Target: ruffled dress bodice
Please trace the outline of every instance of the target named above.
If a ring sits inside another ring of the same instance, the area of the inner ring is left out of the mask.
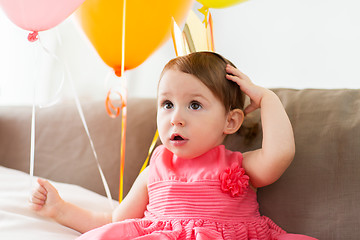
[[[99,230],[91,231],[87,238],[82,239],[177,239],[195,239],[199,240],[214,239],[301,239],[312,239],[305,236],[288,234],[269,219],[259,214],[256,192],[249,185],[249,178],[241,167],[243,158],[241,153],[227,150],[221,145],[194,159],[183,159],[176,156],[163,146],[159,146],[153,153],[150,164],[148,186],[149,202],[143,219],[133,219],[106,225]]]
[[[181,159],[169,151],[163,146],[158,147],[154,153],[150,167],[150,175],[148,187],[149,201],[144,217],[153,221],[162,221],[165,225],[169,220],[172,225],[176,222],[182,226],[181,239],[196,239],[196,235],[206,234],[207,239],[247,239],[262,236],[262,239],[271,239],[274,233],[285,233],[268,219],[260,216],[258,209],[257,197],[255,191],[249,187],[247,177],[244,172],[240,173],[243,156],[240,152],[232,152],[227,150],[221,145],[194,159]],[[234,197],[231,191],[237,187],[239,192]],[[227,180],[219,178],[229,172]],[[232,189],[225,190],[227,186],[233,185]],[[241,184],[241,180],[245,181],[246,184]],[[270,229],[275,227],[275,232]]]
[[[224,223],[241,222],[259,217],[258,206],[254,190],[246,186],[242,189],[243,193],[233,198],[230,192],[226,193],[221,188],[222,183],[219,176],[227,170],[241,166],[242,158],[241,153],[227,151],[224,146],[220,146],[195,159],[181,159],[169,152],[165,147],[161,147],[154,153],[153,164],[150,165],[150,177],[148,186],[149,196],[149,202],[145,216],[154,219],[199,219]],[[225,159],[232,159],[228,161]]]

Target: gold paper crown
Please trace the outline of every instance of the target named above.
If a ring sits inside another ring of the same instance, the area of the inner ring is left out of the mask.
[[[173,20],[172,29],[172,37],[174,45],[176,56],[182,56],[193,52],[204,51],[210,51],[214,52],[213,26],[212,18],[210,13],[207,19],[207,12],[202,14],[206,15],[203,23],[191,9],[186,20],[183,31],[181,31],[175,20]]]

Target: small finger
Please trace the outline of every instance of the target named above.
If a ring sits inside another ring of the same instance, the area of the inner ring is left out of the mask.
[[[234,75],[227,74],[226,77],[227,79],[239,84],[240,78]]]
[[[47,191],[43,186],[39,185],[34,191],[34,192],[38,192],[44,195],[47,195],[48,192]]]
[[[226,67],[227,74],[228,72],[230,75],[234,75],[240,77],[238,78],[246,79],[248,78],[247,75],[246,75],[239,70],[239,69],[232,66],[228,64]]]
[[[34,196],[31,196],[29,200],[30,203],[33,204],[41,205],[41,206],[45,205],[46,201],[46,199],[42,198],[38,198]]]
[[[36,198],[35,197],[31,197],[30,201],[32,204],[43,205],[41,206],[45,205],[45,200]]]
[[[44,187],[44,189],[47,181],[47,180],[40,178],[38,178],[37,181],[39,185]]]
[[[43,204],[39,204],[31,202],[30,204],[30,208],[35,211],[38,211],[42,209],[43,208]]]
[[[55,187],[47,180],[39,178],[38,181],[39,185],[43,187],[47,193],[50,191],[57,191]]]
[[[47,194],[41,193],[43,192],[35,191],[32,193],[32,197],[34,198],[46,200],[47,196]]]
[[[226,75],[226,78],[231,81],[235,82],[245,94],[247,94],[249,87],[250,82],[239,78],[239,77],[231,75]]]
[[[41,205],[41,206],[45,205],[46,199],[45,199],[41,197],[40,198],[36,196],[33,194],[29,199],[30,204],[33,205],[33,204],[37,205]]]

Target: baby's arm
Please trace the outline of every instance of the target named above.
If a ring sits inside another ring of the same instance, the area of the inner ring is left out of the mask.
[[[276,181],[281,176],[291,163],[295,153],[295,145],[292,127],[290,122],[281,102],[275,93],[268,89],[257,86],[252,83],[248,77],[239,70],[228,65],[226,69],[229,74],[227,78],[237,83],[243,92],[249,96],[251,101],[250,105],[244,110],[246,115],[258,108],[261,108],[261,114],[263,134],[262,148],[257,150],[244,153],[243,166],[250,177],[252,185],[255,187],[260,187],[268,185]]]
[[[149,200],[148,195],[148,191],[147,186],[149,174],[148,166],[138,177],[135,181],[132,187],[127,195],[118,207],[114,210],[112,217],[113,222],[120,221],[127,219],[140,218],[144,217],[144,213],[146,209]]]
[[[63,200],[58,193],[54,186],[53,186],[47,181],[42,179],[38,179],[39,187],[34,192],[31,199],[31,208],[42,216],[51,218],[63,225],[83,233],[95,228],[102,226],[113,221],[117,221],[126,219],[143,217],[148,202],[147,189],[148,170],[146,168],[138,177],[127,196],[122,202],[114,211],[113,213],[95,212],[84,209]]]
[[[54,186],[50,184],[47,180],[39,179],[38,180],[39,185],[32,195],[31,202],[31,208],[35,211],[42,216],[51,218],[63,225],[83,233],[95,228],[111,222],[111,213],[95,212],[89,211],[85,209],[79,207],[71,203],[65,201],[59,196],[58,192]]]

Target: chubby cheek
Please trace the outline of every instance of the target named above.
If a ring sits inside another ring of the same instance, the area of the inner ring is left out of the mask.
[[[166,142],[163,142],[167,139],[167,135],[168,127],[169,124],[166,124],[167,120],[166,122],[165,116],[161,115],[163,114],[158,114],[157,117],[157,127],[159,134],[160,139],[163,144]]]
[[[218,119],[205,122],[203,122],[202,126],[199,126],[199,128],[202,128],[203,132],[202,137],[205,141],[208,138],[216,142],[220,142],[224,135],[225,123],[224,119],[220,118],[218,118]]]

